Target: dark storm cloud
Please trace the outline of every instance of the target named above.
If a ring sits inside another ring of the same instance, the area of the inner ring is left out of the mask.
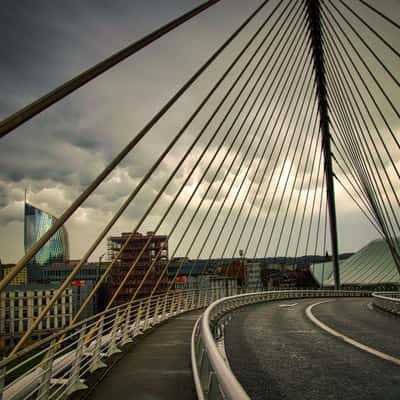
[[[260,1],[231,0],[228,6],[223,2],[195,20],[152,45],[37,117],[2,140],[0,150],[0,228],[1,250],[5,249],[9,230],[19,233],[22,243],[23,189],[29,188],[28,198],[31,202],[58,215],[82,192],[129,140],[133,138],[161,106],[236,27]],[[0,93],[0,118],[4,117],[66,80],[180,14],[203,2],[199,0],[106,1],[102,0],[57,2],[49,0],[31,1],[25,0],[17,1],[5,0],[0,18]],[[229,62],[218,63],[160,122],[98,189],[68,224],[74,256],[79,256],[133,189],[178,131]],[[205,122],[207,114],[218,102],[214,99],[204,113],[196,119],[155,173],[114,229],[131,230],[152,201]],[[192,213],[212,181],[222,157],[244,117],[241,116],[221,154],[215,156],[216,144],[211,146],[177,202],[163,229],[168,232],[174,218],[186,203],[206,167],[212,164],[189,209]],[[203,204],[210,205],[226,172],[230,183],[238,170],[239,176],[232,193],[237,189],[255,149],[254,145],[240,171],[239,162],[251,140],[245,134],[254,115],[253,111],[239,133],[239,139],[216,178]],[[213,122],[167,189],[142,229],[152,229],[179,189],[218,123]],[[257,184],[265,185],[270,176],[273,182],[279,172],[273,172],[276,151],[267,149],[250,193],[249,200],[255,195]],[[261,143],[244,186],[248,189],[265,142]],[[21,246],[11,248],[0,256],[15,259],[21,254]],[[232,171],[227,169],[244,136],[244,143]],[[230,60],[243,43],[243,39],[229,50],[226,58]],[[276,207],[279,201],[269,193],[266,204]],[[228,189],[225,185],[215,203],[220,205]],[[263,182],[260,177],[267,160],[271,160]],[[261,190],[255,202],[257,207],[261,204]],[[236,206],[236,211],[244,197],[241,193]],[[346,201],[339,192],[338,204]],[[220,101],[223,90],[215,95]],[[280,162],[277,169],[288,167]],[[198,220],[206,214],[201,209]],[[224,127],[219,136],[220,141],[225,132]],[[285,124],[283,131],[291,129]],[[277,149],[284,144],[278,141]],[[277,110],[284,105],[277,103]]]

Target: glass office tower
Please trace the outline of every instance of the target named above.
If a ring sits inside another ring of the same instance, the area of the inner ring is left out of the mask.
[[[33,206],[25,201],[24,235],[24,240],[25,252],[27,252],[53,224],[56,220],[56,218],[48,213]],[[69,259],[69,250],[67,232],[65,228],[61,227],[50,239],[36,254],[30,261],[28,265],[43,266],[58,261],[64,261]]]

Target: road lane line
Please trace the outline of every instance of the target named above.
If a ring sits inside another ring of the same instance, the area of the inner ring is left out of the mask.
[[[351,344],[353,346],[369,353],[384,360],[388,361],[400,366],[400,359],[394,357],[363,344],[347,336],[346,336],[335,330],[316,318],[312,312],[313,307],[325,303],[330,302],[335,300],[324,300],[326,301],[321,301],[308,306],[305,312],[308,318],[316,325],[323,330],[340,339],[347,343]]]
[[[279,307],[293,307],[297,305],[299,303],[295,303],[291,304],[280,304]]]

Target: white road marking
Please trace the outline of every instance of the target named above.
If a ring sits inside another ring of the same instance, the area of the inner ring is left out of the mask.
[[[279,307],[292,307],[297,305],[299,303],[295,303],[291,304],[280,304]]]
[[[400,366],[400,359],[394,357],[385,353],[379,351],[361,343],[349,337],[344,335],[325,324],[316,318],[312,312],[313,307],[317,306],[317,305],[333,301],[335,300],[327,300],[315,303],[307,307],[306,312],[307,317],[316,325],[320,328],[334,336],[354,346],[375,356]]]

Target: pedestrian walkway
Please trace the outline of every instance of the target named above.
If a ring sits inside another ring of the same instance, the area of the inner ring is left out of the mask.
[[[196,311],[183,314],[166,322],[139,339],[137,343],[128,347],[124,352],[123,356],[117,363],[94,388],[86,398],[92,400],[109,400],[124,399],[147,400],[170,399],[191,400],[196,399],[195,389],[192,374],[190,355],[190,344],[192,329],[201,311]]]

